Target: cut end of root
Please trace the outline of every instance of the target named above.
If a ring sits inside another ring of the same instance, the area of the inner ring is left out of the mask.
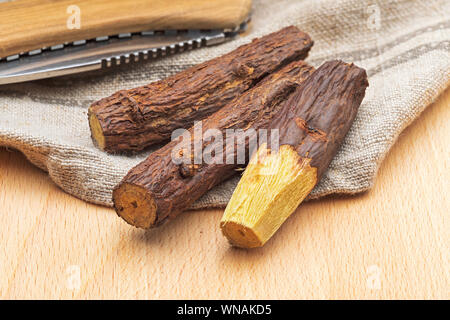
[[[270,152],[264,143],[249,163],[225,210],[221,223],[222,232],[232,245],[245,248],[251,248],[263,246],[269,240],[282,224],[295,210],[317,183],[317,169],[310,166],[310,159],[299,156],[293,147],[288,145],[282,145],[277,152]]]
[[[118,215],[131,225],[140,228],[147,229],[154,226],[157,218],[156,212],[157,208],[156,204],[149,192],[142,187],[135,185],[126,183],[122,183],[113,193],[113,200],[115,209]]]
[[[91,132],[92,138],[95,144],[102,150],[104,150],[105,146],[105,138],[100,122],[95,114],[89,110],[89,121]]]
[[[239,223],[233,222],[221,222],[220,226],[223,234],[229,241],[231,245],[242,248],[251,248],[260,247],[264,244],[258,236],[257,236],[252,229]]]

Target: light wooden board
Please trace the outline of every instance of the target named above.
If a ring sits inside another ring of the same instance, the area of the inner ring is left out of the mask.
[[[333,197],[303,204],[264,248],[250,251],[231,249],[222,236],[218,226],[223,210],[192,211],[159,229],[145,232],[131,227],[119,219],[113,210],[85,203],[66,194],[53,184],[45,173],[29,164],[18,152],[0,150],[0,298],[179,298],[333,298],[449,298],[449,186],[450,174],[449,149],[450,89],[403,133],[382,165],[374,188],[370,192],[352,197]]]

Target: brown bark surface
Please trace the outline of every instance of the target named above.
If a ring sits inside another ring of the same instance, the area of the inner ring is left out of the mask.
[[[368,82],[365,70],[354,65],[335,60],[326,62],[316,70],[290,98],[287,102],[286,112],[281,113],[272,123],[272,128],[280,128],[280,146],[287,144],[293,146],[301,157],[311,159],[310,166],[317,168],[317,183],[338,150],[352,124],[361,103],[364,97]]]
[[[89,116],[93,140],[102,149],[109,152],[139,151],[153,144],[168,140],[175,129],[192,127],[194,121],[203,119],[220,109],[232,100],[253,87],[266,76],[293,61],[305,58],[313,43],[309,36],[292,26],[274,33],[264,36],[238,48],[232,52],[190,68],[163,80],[157,81],[145,86],[129,90],[122,90],[93,104],[89,109]]]
[[[194,135],[194,128],[190,129],[191,139],[178,138],[150,155],[147,159],[129,171],[122,181],[113,192],[113,199],[116,212],[129,223],[138,227],[148,228],[160,224],[168,218],[172,218],[178,214],[213,187],[233,175],[236,168],[248,162],[249,139],[238,140],[239,132],[231,134],[226,134],[226,129],[254,129],[269,128],[273,119],[282,111],[281,106],[310,75],[314,69],[301,61],[291,63],[280,70],[266,77],[253,88],[245,92],[238,98],[203,121],[201,132],[206,135],[209,129],[218,129],[222,134],[223,142],[213,139],[204,141],[198,140],[202,135]],[[176,164],[173,159],[179,157],[190,159],[196,157],[194,145],[200,142],[201,153],[208,148],[216,150],[218,145],[222,152],[222,160],[215,163],[204,163]],[[238,164],[236,160],[238,150],[242,146],[246,150],[247,156],[243,164]],[[230,145],[234,146],[233,151],[225,148]],[[230,156],[234,161],[226,161]]]
[[[352,124],[365,93],[368,83],[365,70],[340,61],[331,61],[325,63],[313,73],[285,103],[278,116],[274,118],[270,128],[278,128],[280,133],[279,142],[280,146],[278,150],[271,149],[264,145],[260,146],[256,155],[251,160],[245,171],[228,204],[221,222],[222,231],[232,245],[245,248],[261,247],[265,244],[313,189],[318,182],[338,150]]]

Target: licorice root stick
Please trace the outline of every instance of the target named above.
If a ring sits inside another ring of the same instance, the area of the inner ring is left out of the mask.
[[[223,233],[232,245],[245,248],[261,247],[265,244],[312,190],[318,182],[338,150],[352,124],[365,93],[368,82],[365,70],[354,65],[338,61],[331,61],[323,64],[302,84],[281,109],[280,115],[273,120],[271,128],[278,128],[280,133],[279,150],[269,150],[265,144],[260,147],[249,163],[226,208],[220,225]]]
[[[235,169],[248,163],[249,157],[240,165],[238,157],[239,150],[245,149],[244,153],[248,153],[250,142],[246,138],[240,143],[238,137],[240,131],[235,129],[247,130],[252,129],[270,128],[273,118],[283,111],[279,108],[313,71],[312,67],[301,61],[295,61],[278,71],[267,76],[253,88],[243,93],[236,99],[203,121],[200,134],[195,135],[195,127],[189,131],[188,138],[181,136],[153,153],[145,160],[130,170],[113,192],[113,200],[115,209],[119,216],[132,225],[141,228],[149,228],[154,227],[169,219],[173,218],[188,207],[209,190],[235,173]],[[196,158],[195,147],[200,142],[200,154],[207,154],[206,150],[214,150],[214,156],[222,154],[222,160],[208,161],[204,159],[197,164],[193,161],[177,163],[178,157],[188,160]],[[210,129],[220,133],[219,138],[209,139],[204,139]],[[227,132],[233,132],[228,136]]]
[[[267,75],[274,72],[289,63],[306,57],[313,43],[311,37],[292,26],[254,40],[250,43],[239,47],[229,53],[187,69],[172,76],[134,89],[120,91],[91,105],[88,115],[92,138],[95,144],[102,150],[112,153],[135,152],[154,144],[169,140],[173,131],[179,128],[190,128],[196,120],[204,119],[253,87]]]

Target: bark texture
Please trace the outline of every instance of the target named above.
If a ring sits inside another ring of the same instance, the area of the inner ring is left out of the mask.
[[[172,131],[178,128],[188,128],[192,126],[194,121],[203,119],[220,109],[232,100],[256,85],[264,77],[293,61],[305,58],[313,43],[310,37],[291,25],[279,31],[254,40],[250,43],[242,46],[227,54],[190,68],[166,79],[154,82],[145,86],[129,90],[122,90],[93,104],[89,109],[89,120],[93,139],[95,144],[107,152],[120,152],[139,151],[153,144],[161,142],[170,138]]]
[[[325,63],[310,76],[288,100],[279,115],[271,124],[271,128],[279,128],[280,136],[280,149],[271,151],[266,145],[262,145],[247,167],[226,208],[221,223],[222,231],[232,245],[246,248],[259,247],[265,244],[319,182],[322,175],[335,155],[349,130],[364,96],[368,83],[365,70],[340,61],[331,61]]]
[[[180,137],[153,153],[144,161],[129,171],[122,181],[115,189],[113,193],[113,199],[116,212],[129,223],[137,227],[148,228],[158,225],[170,218],[174,217],[213,187],[231,176],[239,166],[244,166],[248,161],[249,139],[242,139],[243,131],[231,131],[226,129],[243,129],[248,133],[255,129],[269,128],[274,117],[278,116],[282,111],[281,106],[310,75],[314,69],[301,61],[295,61],[266,77],[250,90],[246,91],[238,98],[203,121],[200,130],[200,134],[196,134],[197,127],[189,129],[190,139]],[[195,163],[195,158],[199,155],[210,154],[216,157],[214,161]],[[209,140],[208,136],[213,130],[219,130],[222,141],[215,136]],[[238,161],[237,153],[243,148],[247,155],[244,160]],[[176,163],[183,159],[194,160],[187,163]],[[196,145],[200,151],[196,153]]]
[[[313,73],[287,102],[286,112],[281,113],[272,123],[272,128],[280,128],[280,145],[290,145],[294,147],[298,154],[302,157],[311,159],[310,166],[317,168],[317,180],[318,182],[338,150],[353,122],[365,94],[368,83],[366,71],[352,64],[348,64],[337,60],[326,62]]]

